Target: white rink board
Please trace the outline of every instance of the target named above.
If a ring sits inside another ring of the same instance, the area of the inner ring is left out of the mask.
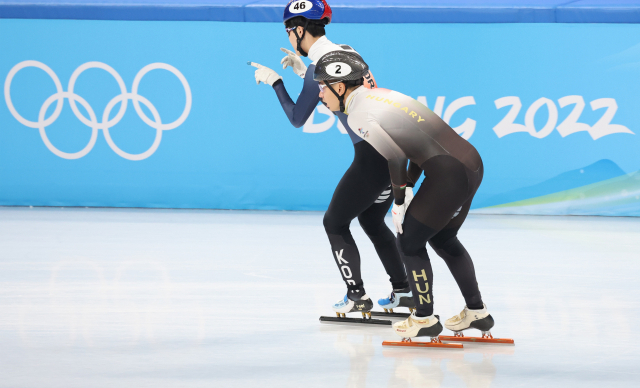
[[[382,348],[381,341],[397,339],[390,328],[319,324],[319,315],[331,315],[330,305],[344,294],[344,287],[333,260],[322,225],[322,213],[106,209],[0,208],[0,387],[423,387],[637,387],[640,343],[632,324],[639,321],[640,219],[634,218],[494,216],[471,215],[459,237],[474,258],[483,297],[496,321],[494,336],[515,338],[516,346],[465,344],[465,350]],[[430,251],[434,268],[435,312],[445,318],[459,312],[465,304],[443,262]],[[375,300],[390,291],[386,276],[370,243],[355,221],[352,228],[363,259],[363,274],[368,294]]]

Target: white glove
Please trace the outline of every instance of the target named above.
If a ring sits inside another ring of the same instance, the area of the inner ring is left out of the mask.
[[[287,66],[291,66],[295,74],[299,76],[304,79],[307,70],[306,66],[300,57],[293,52],[285,48],[281,48],[281,52],[282,51],[288,55],[281,60],[281,64],[283,65],[283,69],[286,69]]]
[[[406,201],[403,205],[398,205],[394,203],[392,209],[392,219],[394,224],[396,228],[397,233],[402,234],[403,232],[402,225],[405,214],[406,206]]]
[[[278,80],[282,79],[282,77],[278,75],[275,71],[269,68],[254,62],[249,62],[250,65],[256,67],[255,76],[256,82],[259,86],[260,81],[271,86]]]
[[[404,202],[405,206],[405,209],[408,209],[410,204],[414,197],[414,194],[412,188],[407,186],[405,189],[405,198]]]

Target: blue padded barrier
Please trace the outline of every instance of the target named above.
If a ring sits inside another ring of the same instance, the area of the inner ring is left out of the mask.
[[[119,20],[210,21],[233,21],[240,22],[244,21],[244,5],[250,1],[246,0],[137,0],[133,1],[117,0],[50,0],[32,1],[0,0],[0,18],[37,19]]]
[[[380,1],[339,0],[330,2],[335,14],[334,22],[341,23],[640,23],[640,0],[493,0],[480,2],[473,0],[394,0]],[[280,22],[285,1],[269,0],[135,0],[46,0],[34,1],[0,0],[0,18],[45,19],[124,20],[226,21],[243,22]]]
[[[556,22],[561,23],[640,23],[640,2],[636,0],[582,0],[563,5],[558,7],[556,11]]]
[[[532,22],[544,22],[551,23],[555,21],[554,10],[556,6],[566,3],[566,0],[539,0],[520,2],[512,0],[495,0],[484,2],[480,6],[477,2],[466,0],[412,0],[368,1],[342,0],[330,3],[335,15],[334,22],[369,23],[432,23],[436,22],[447,23],[484,23],[488,22],[501,23]],[[246,6],[246,21],[279,21],[282,13],[282,4],[272,0],[263,0]]]

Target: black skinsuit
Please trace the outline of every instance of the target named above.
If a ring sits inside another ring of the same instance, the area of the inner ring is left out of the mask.
[[[394,91],[379,88],[371,90],[361,87],[351,92],[346,101],[346,110],[350,127],[357,130],[358,135],[369,143],[387,159],[396,205],[404,204],[404,185],[408,182],[415,182],[423,169],[426,177],[407,210],[403,225],[403,232],[398,239],[400,248],[419,316],[428,316],[433,313],[432,290],[432,270],[426,248],[427,241],[446,263],[454,277],[470,309],[482,309],[483,305],[471,258],[456,236],[469,211],[472,200],[482,180],[483,166],[480,156],[474,147],[425,106],[410,97]],[[408,177],[407,160],[411,161]]]
[[[362,227],[371,240],[390,279],[393,289],[408,287],[405,270],[396,247],[395,236],[383,221],[393,201],[387,162],[372,146],[353,133],[347,122],[347,116],[341,112],[336,114],[347,131],[354,144],[355,157],[352,163],[337,186],[323,221],[331,246],[334,257],[349,291],[348,295],[352,300],[356,300],[365,293],[361,276],[359,252],[349,229],[351,221],[357,217]],[[318,82],[313,80],[315,65],[311,65],[306,72],[303,89],[295,104],[287,92],[282,81],[275,82],[273,87],[286,114],[293,126],[302,127],[320,101]]]

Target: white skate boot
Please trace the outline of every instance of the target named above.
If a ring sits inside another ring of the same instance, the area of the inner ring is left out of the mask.
[[[391,341],[384,341],[383,346],[401,346],[424,347],[453,348],[463,349],[463,344],[448,344],[442,343],[438,336],[442,332],[443,328],[438,316],[434,315],[426,317],[417,317],[414,311],[406,320],[394,323],[393,328],[396,333],[403,338],[401,342]],[[412,341],[413,337],[429,336],[431,340],[430,342]]]
[[[346,313],[355,312],[362,312],[364,318],[371,317],[370,311],[373,307],[373,303],[369,297],[365,294],[357,301],[350,300],[346,294],[344,298],[336,302],[332,307],[336,313],[338,317],[343,317],[344,319]]]
[[[494,321],[492,317],[488,312],[486,305],[483,305],[483,309],[473,310],[465,306],[461,313],[449,319],[445,323],[445,327],[454,332],[454,336],[439,336],[442,341],[461,341],[474,342],[495,343],[514,344],[513,339],[495,338],[491,335],[490,330],[494,325]],[[463,331],[468,329],[479,329],[482,333],[482,337],[465,337]]]
[[[449,319],[445,323],[445,327],[454,332],[460,332],[472,328],[480,330],[484,333],[489,331],[494,325],[494,321],[492,317],[488,312],[486,305],[483,305],[483,309],[477,310],[472,310],[465,306],[461,313]]]
[[[421,336],[437,337],[442,332],[443,328],[437,317],[433,315],[426,317],[416,317],[415,312],[413,312],[406,320],[394,323],[393,326],[394,331],[400,336],[404,338],[411,338]]]
[[[320,316],[320,322],[357,323],[384,325],[390,325],[393,323],[389,320],[371,319],[371,310],[373,307],[373,303],[363,290],[362,290],[361,294],[357,300],[352,300],[347,296],[353,293],[349,292],[344,297],[336,302],[332,307],[337,316],[337,317]],[[362,318],[347,318],[346,313],[359,312],[362,314]]]

